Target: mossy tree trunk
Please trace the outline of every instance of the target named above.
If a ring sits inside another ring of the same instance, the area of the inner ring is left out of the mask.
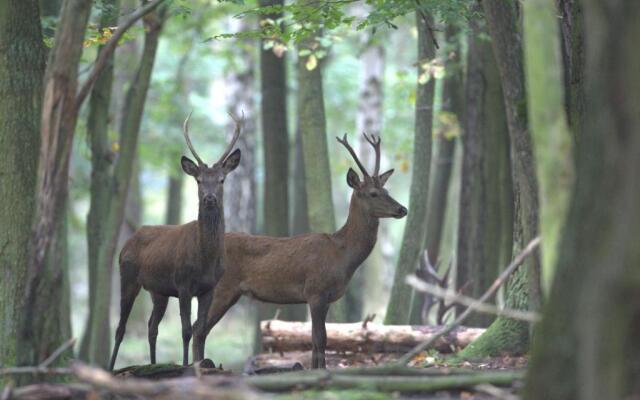
[[[417,88],[415,108],[415,125],[412,176],[407,220],[394,276],[393,284],[384,322],[386,324],[408,324],[410,316],[413,290],[405,282],[406,275],[414,273],[425,242],[426,234],[427,205],[429,182],[431,153],[434,91],[434,80],[432,76],[427,83],[421,83],[420,78],[417,84]],[[416,11],[416,23],[418,30],[418,41],[417,52],[419,76],[430,73],[422,66],[435,58],[435,50],[431,31],[429,27],[432,23],[431,17]]]
[[[0,2],[0,147],[4,153],[0,160],[1,191],[0,214],[0,259],[0,290],[2,294],[0,298],[0,365],[9,366],[18,364],[18,352],[27,350],[18,348],[18,323],[21,318],[24,290],[27,277],[28,249],[32,221],[35,209],[35,189],[40,137],[40,116],[45,65],[45,51],[42,38],[38,2],[34,0],[12,0]]]
[[[537,176],[540,183],[540,227],[542,239],[542,282],[544,290],[547,294],[552,282],[553,270],[558,255],[561,230],[565,223],[574,176],[572,150],[572,137],[569,130],[564,106],[563,79],[563,67],[556,4],[554,0],[530,0],[524,3],[525,70],[526,74],[529,118],[537,163]]]
[[[637,179],[640,166],[640,81],[637,72],[640,68],[640,54],[636,51],[640,28],[640,3],[584,0],[584,25],[589,27],[586,44],[584,129],[580,132],[576,170],[576,179],[567,222],[562,235],[562,251],[558,257],[551,291],[544,309],[542,322],[536,327],[525,397],[531,399],[617,399],[634,398],[640,396],[640,344],[637,339],[640,332],[640,304],[637,299],[640,288],[640,186]]]
[[[487,0],[482,3],[501,79],[506,111],[510,142],[511,167],[514,201],[513,254],[518,254],[533,239],[538,235],[538,193],[533,152],[527,121],[527,109],[521,39],[521,34],[518,24],[517,5],[514,0],[496,2]],[[529,341],[529,324],[499,316],[482,336],[460,353],[460,357],[471,358],[506,353],[521,353],[527,349]],[[534,253],[507,282],[505,306],[516,309],[534,309],[538,307],[541,295],[540,280],[540,261],[538,253]]]
[[[98,248],[95,302],[89,348],[89,362],[105,367],[108,361],[111,335],[108,322],[111,298],[111,280],[120,227],[124,217],[127,195],[137,151],[139,131],[161,31],[165,19],[166,8],[162,7],[157,11],[153,12],[144,17],[145,37],[143,53],[134,79],[126,94],[125,107],[120,127],[119,156],[107,185],[107,208],[102,224],[104,243]]]

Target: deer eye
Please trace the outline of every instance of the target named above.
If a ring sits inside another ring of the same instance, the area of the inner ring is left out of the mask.
[[[376,191],[371,191],[370,194],[370,196],[376,198],[374,197],[378,197],[378,192]]]
[[[219,183],[223,184],[225,180],[226,179],[222,178],[219,180]]]

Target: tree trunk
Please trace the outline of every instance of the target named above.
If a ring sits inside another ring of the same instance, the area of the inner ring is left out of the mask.
[[[286,102],[287,96],[285,58],[277,56],[271,49],[260,51],[261,85],[262,98],[261,105],[261,111],[263,138],[264,174],[265,172],[264,193],[264,234],[271,236],[289,236],[288,225],[289,221],[288,212],[288,151],[289,143],[287,123],[287,111]],[[263,6],[282,5],[284,0],[260,0],[258,5]],[[281,13],[264,16],[275,20],[281,17]]]
[[[46,278],[46,262],[52,243],[56,243],[56,235],[64,218],[68,191],[68,169],[77,115],[76,93],[77,85],[77,71],[80,59],[85,30],[91,7],[91,0],[66,0],[64,4],[45,76],[41,123],[41,145],[37,171],[35,215],[30,238],[27,282],[23,292],[24,300],[18,336],[20,350],[18,354],[20,365],[33,365],[40,361],[36,350],[38,341],[37,324],[49,310],[49,303],[41,307],[38,303],[38,289]]]
[[[95,295],[98,291],[97,287],[103,283],[97,281],[98,255],[100,247],[105,242],[103,224],[107,216],[109,205],[109,186],[112,170],[112,166],[115,155],[110,146],[108,133],[112,87],[114,75],[114,56],[112,55],[96,80],[89,101],[89,114],[87,124],[87,134],[91,152],[91,165],[90,203],[86,223],[88,271],[89,312],[80,348],[79,358],[85,361],[89,361],[89,354],[90,338],[94,329],[109,330],[109,320],[108,316],[101,326],[96,327],[92,326],[96,302]],[[118,13],[113,11],[112,7],[117,10],[119,6],[119,0],[107,0],[101,16],[99,29],[103,29],[117,25]],[[100,46],[98,52],[102,51],[104,46]]]
[[[336,230],[331,183],[331,176],[328,149],[323,91],[322,62],[312,68],[307,67],[309,55],[305,57],[299,57],[297,69],[298,73],[298,119],[300,123],[299,128],[302,136],[303,154],[305,166],[305,180],[308,205],[308,213],[310,231],[331,233]],[[330,306],[328,319],[337,322],[345,321],[347,317],[345,300],[342,298]],[[314,39],[308,39],[301,44],[301,48],[309,48]]]
[[[374,164],[373,150],[360,133],[363,132],[380,137],[383,124],[383,89],[385,65],[385,53],[384,48],[372,34],[362,32],[361,41],[365,47],[359,57],[361,61],[360,74],[360,89],[358,103],[358,111],[356,115],[356,130],[360,147],[359,157],[367,167]],[[381,247],[383,228],[379,228],[378,237],[378,245],[374,247],[371,253],[360,268],[355,271],[345,295],[346,309],[346,321],[351,322],[360,321],[363,317],[365,302],[364,297],[370,288],[369,284],[375,285],[383,274],[384,260]]]
[[[299,126],[301,122],[297,121],[297,125],[295,137],[295,152],[293,174],[293,214],[291,226],[291,234],[296,235],[309,232],[309,225],[306,190],[305,183],[306,178],[305,174],[302,143],[301,132]]]
[[[430,264],[437,268],[439,264],[441,239],[443,234],[449,189],[454,158],[454,153],[459,134],[464,108],[464,85],[463,76],[464,64],[461,57],[458,29],[451,25],[446,28],[446,43],[439,56],[444,58],[446,75],[443,82],[442,95],[442,106],[436,117],[438,128],[434,134],[432,151],[431,170],[426,226],[425,248],[429,257]],[[428,322],[425,308],[425,304],[428,294],[414,291],[410,321],[411,324],[422,324]]]
[[[547,294],[552,283],[553,269],[558,255],[561,230],[565,222],[570,194],[573,182],[572,139],[568,126],[564,105],[563,84],[563,75],[559,29],[557,22],[557,10],[554,0],[532,0],[524,3],[525,53],[525,60],[528,88],[529,117],[537,162],[537,174],[540,184],[540,226],[542,238],[542,285]]]
[[[108,322],[111,293],[111,279],[119,232],[123,220],[127,195],[137,149],[139,130],[160,35],[165,16],[166,8],[162,7],[157,11],[151,13],[144,18],[145,30],[145,42],[142,57],[135,77],[127,93],[123,118],[120,128],[119,155],[111,178],[108,184],[108,207],[102,225],[104,238],[102,246],[99,248],[96,279],[98,283],[95,295],[95,306],[92,325],[93,329],[90,336],[89,359],[92,363],[103,367],[107,365],[110,347],[110,331]]]
[[[184,180],[184,176],[176,167],[175,175],[170,175],[168,179],[167,198],[167,203],[165,220],[165,224],[174,225],[179,225],[182,221],[182,193]]]
[[[486,33],[475,20],[472,25],[472,35],[469,39],[466,87],[467,102],[463,140],[463,156],[459,225],[456,287],[463,290],[463,294],[476,298],[480,297],[497,277],[501,267],[510,261],[513,220],[511,216],[512,202],[509,160],[509,139],[500,79],[490,42],[481,36]],[[494,319],[491,315],[475,314],[467,320],[469,325],[487,327]],[[504,252],[509,255],[503,258]]]
[[[640,263],[640,187],[637,174],[640,169],[640,107],[640,81],[637,72],[640,68],[640,58],[636,50],[640,29],[640,2],[606,2],[584,0],[583,5],[586,26],[590,29],[586,36],[585,101],[584,128],[581,132],[576,168],[577,176],[566,226],[563,231],[562,251],[559,255],[550,296],[545,306],[543,320],[536,328],[526,392],[526,397],[532,399],[613,399],[636,398],[640,395],[640,363],[640,344],[637,340],[640,330],[640,315],[638,267]]]
[[[436,326],[402,325],[385,325],[369,322],[365,324],[361,321],[356,323],[326,323],[327,335],[327,350],[342,352],[379,353],[404,353],[410,350],[415,346],[431,338],[442,327]],[[271,352],[306,351],[311,350],[311,322],[287,322],[276,320],[270,320],[261,322],[263,350]],[[439,352],[450,353],[455,349],[465,347],[479,336],[485,330],[480,328],[459,327],[450,334],[439,339],[434,346]]]
[[[517,254],[533,239],[538,235],[538,212],[537,185],[531,139],[528,132],[522,48],[516,5],[514,1],[483,1],[482,3],[502,83],[510,139],[514,202],[513,254]],[[498,317],[480,338],[461,353],[461,357],[478,357],[503,353],[521,353],[527,349],[529,340],[529,326],[525,322]],[[536,309],[540,301],[540,260],[537,252],[526,260],[524,264],[507,282],[505,307],[515,309]]]
[[[417,89],[415,111],[415,132],[412,175],[409,203],[409,210],[393,282],[390,298],[385,317],[385,324],[405,324],[409,322],[412,298],[412,288],[405,283],[406,276],[414,272],[426,238],[426,223],[428,188],[430,170],[434,90],[434,80],[432,77],[426,84],[418,82]],[[416,24],[418,28],[418,75],[430,73],[423,68],[423,64],[432,60],[435,55],[432,34],[428,27],[432,24],[431,17],[416,11]]]
[[[255,43],[251,42],[240,42],[236,44],[234,57],[238,60],[244,60],[244,65],[240,62],[235,63],[233,70],[226,76],[226,85],[228,89],[226,95],[228,111],[237,116],[244,114],[244,121],[243,132],[237,142],[237,147],[242,151],[242,161],[233,173],[228,176],[225,191],[225,217],[226,229],[231,232],[239,232],[256,233],[257,217],[255,167],[256,122],[254,94],[254,65],[253,50]],[[248,22],[244,19],[237,20],[237,26],[231,27],[232,31],[245,32],[249,30]],[[228,131],[230,137],[233,132],[234,121],[230,120]],[[288,178],[287,171],[285,167],[285,182]],[[288,216],[283,222],[288,226]],[[281,116],[286,122],[286,114]],[[284,131],[285,139],[289,139]],[[285,189],[284,195],[288,195]],[[288,162],[287,156],[284,161]]]
[[[28,247],[35,206],[35,194],[36,175],[40,142],[40,121],[45,57],[37,0],[12,0],[0,2],[0,146],[4,153],[0,160],[0,174],[2,181],[0,196],[0,226],[0,264],[1,272],[0,287],[0,365],[10,366],[17,365],[20,351],[35,352],[35,349],[20,349],[18,342],[19,323],[22,313],[23,295],[27,278]]]
[[[560,24],[562,58],[564,69],[564,96],[568,122],[572,129],[574,140],[578,145],[578,136],[582,129],[582,119],[584,116],[584,64],[585,66],[584,26],[581,3],[577,0],[558,0],[558,9],[562,17]]]

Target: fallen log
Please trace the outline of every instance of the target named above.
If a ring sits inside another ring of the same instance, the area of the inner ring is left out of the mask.
[[[437,326],[384,325],[370,322],[366,323],[327,323],[327,350],[343,352],[392,353],[402,353],[410,350],[415,346],[427,340],[442,328]],[[265,351],[282,352],[311,349],[311,322],[292,322],[276,320],[261,321],[262,346]],[[459,327],[438,339],[434,346],[439,352],[450,353],[465,347],[483,333],[485,329],[479,328]]]

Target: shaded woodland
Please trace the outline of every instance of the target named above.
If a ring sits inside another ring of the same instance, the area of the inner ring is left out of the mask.
[[[640,37],[640,2],[607,0],[418,0],[414,1],[304,0],[4,0],[0,8],[0,398],[264,398],[379,398],[441,395],[453,398],[613,399],[640,397],[640,301],[640,183],[640,57],[634,47]]]

